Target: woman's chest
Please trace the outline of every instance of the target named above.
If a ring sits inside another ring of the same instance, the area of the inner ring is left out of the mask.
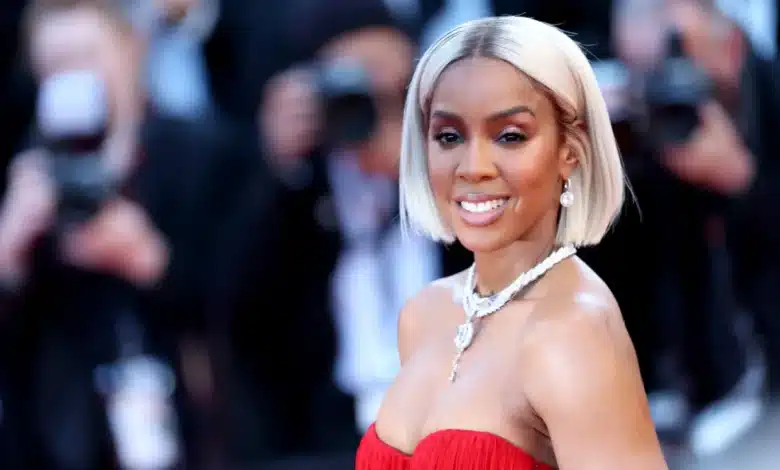
[[[403,450],[412,451],[418,441],[430,433],[443,429],[477,429],[490,430],[513,440],[525,440],[518,432],[517,424],[530,410],[525,401],[522,391],[524,380],[521,358],[515,341],[521,337],[495,324],[496,328],[482,328],[472,346],[467,349],[459,360],[457,379],[449,380],[457,350],[454,341],[457,322],[439,332],[430,334],[428,339],[407,361],[392,387],[388,391],[378,419],[387,438]]]

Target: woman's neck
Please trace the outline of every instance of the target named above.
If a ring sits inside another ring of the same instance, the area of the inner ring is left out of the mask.
[[[555,225],[551,224],[549,228],[534,231],[532,235],[516,241],[503,248],[495,251],[474,253],[477,292],[483,295],[489,295],[505,288],[524,272],[529,270],[541,261],[555,249]]]
[[[488,253],[475,253],[476,284],[478,294],[483,295],[491,295],[505,288],[523,273],[529,270],[550,254],[554,247],[552,242],[542,243],[531,241],[517,241],[509,246],[497,251]]]

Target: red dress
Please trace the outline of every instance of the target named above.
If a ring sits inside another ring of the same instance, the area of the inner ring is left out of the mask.
[[[423,439],[418,445],[413,455],[409,456],[380,440],[373,424],[362,439],[356,458],[356,470],[553,470],[550,466],[538,462],[524,451],[501,437],[485,432],[462,430],[443,430],[435,432]]]

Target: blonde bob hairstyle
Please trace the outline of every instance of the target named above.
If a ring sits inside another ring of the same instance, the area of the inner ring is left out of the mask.
[[[589,62],[577,43],[556,27],[529,18],[505,16],[474,20],[456,27],[438,40],[421,57],[410,84],[404,111],[400,165],[400,215],[403,228],[426,235],[436,241],[453,242],[456,238],[439,213],[429,180],[426,146],[427,126],[431,97],[440,75],[453,62],[470,57],[493,57],[511,64],[526,75],[548,95],[557,110],[563,137],[579,163],[570,178],[574,201],[570,207],[561,209],[555,244],[581,246],[598,244],[617,216],[624,200],[626,183],[622,163],[604,100]]]

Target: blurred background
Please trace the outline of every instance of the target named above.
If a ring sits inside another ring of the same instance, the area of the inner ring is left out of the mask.
[[[603,244],[582,254],[615,291],[637,348],[654,419],[674,469],[777,469],[780,453],[780,208],[780,99],[776,59],[778,8],[773,0],[61,0],[4,0],[0,9],[0,192],[0,468],[9,470],[350,469],[360,435],[374,419],[384,391],[397,372],[396,315],[404,301],[431,280],[467,268],[470,256],[457,246],[444,248],[419,238],[402,243],[397,216],[397,165],[404,94],[417,57],[441,33],[460,22],[488,15],[523,14],[561,26],[589,50],[610,111],[636,197]]]

